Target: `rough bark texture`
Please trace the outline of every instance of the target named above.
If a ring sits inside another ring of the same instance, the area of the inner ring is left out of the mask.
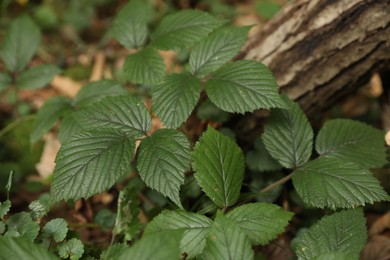
[[[281,89],[287,92],[290,97],[299,101],[303,109],[310,115],[329,107],[345,95],[349,94],[368,81],[373,72],[380,70],[390,64],[390,0],[296,0],[285,6],[277,16],[273,19],[257,34],[251,37],[246,48],[239,58],[259,60],[268,65],[276,77]]]

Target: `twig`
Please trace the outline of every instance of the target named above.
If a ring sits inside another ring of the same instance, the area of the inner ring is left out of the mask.
[[[264,193],[269,191],[280,185],[284,184],[285,183],[291,179],[294,173],[295,172],[293,172],[288,175],[282,178],[259,191],[259,193]]]

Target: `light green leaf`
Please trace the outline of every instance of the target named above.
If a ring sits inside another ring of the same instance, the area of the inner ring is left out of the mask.
[[[360,122],[347,119],[334,119],[326,122],[319,132],[316,141],[316,149],[319,154],[324,157],[341,159],[355,162],[367,168],[374,167],[383,167],[387,162],[386,156],[387,156],[384,140],[384,132]]]
[[[334,209],[337,208],[352,208],[374,202],[378,201],[389,200],[389,197],[380,185],[379,181],[374,177],[370,171],[355,163],[334,158],[325,158],[321,157],[304,165],[295,172],[293,176],[293,183],[296,190],[300,197],[307,203],[313,206],[322,208],[327,207]]]
[[[210,229],[205,249],[202,256],[202,259],[213,260],[235,260],[239,259],[242,260],[249,259],[253,260],[254,256],[250,241],[245,233],[239,227],[234,221],[225,216],[221,212],[217,212],[217,216],[213,224]]]
[[[278,89],[276,81],[272,74],[265,65],[257,61],[241,60],[226,65],[214,73],[210,79],[206,83],[206,92],[211,101],[220,108],[226,111],[240,113],[250,112],[262,108],[267,109],[276,107],[284,109],[285,105],[278,92]]]
[[[151,187],[171,199],[174,203],[182,208],[179,195],[180,186],[184,183],[184,173],[190,169],[190,144],[186,136],[180,132],[170,129],[161,129],[156,131],[150,136],[142,140],[137,153],[137,168],[142,179],[148,187]]]
[[[7,74],[0,72],[0,91],[4,89],[10,85],[12,81],[11,77]]]
[[[73,260],[77,260],[81,258],[84,252],[84,246],[82,242],[78,239],[77,238],[73,238],[64,243],[59,245],[58,248],[58,253],[61,258]]]
[[[97,193],[104,191],[113,185],[122,175],[130,172],[131,166],[131,160],[135,146],[135,141],[122,132],[111,129],[98,131],[85,131],[71,137],[72,138],[61,146],[56,158],[56,164],[51,191],[52,201],[57,202],[61,200],[87,198]]]
[[[37,220],[37,219],[41,218],[47,214],[49,210],[49,205],[46,204],[39,199],[31,202],[28,207],[31,211],[31,213],[30,213],[33,220]]]
[[[80,132],[84,129],[84,125],[83,122],[79,121],[79,117],[78,119],[77,114],[75,111],[67,111],[69,112],[65,113],[60,125],[59,132],[59,139],[61,143],[63,143],[70,139],[72,136]]]
[[[60,218],[50,220],[42,229],[42,234],[45,238],[52,239],[57,242],[60,242],[64,240],[68,231],[68,227],[67,223],[64,219]]]
[[[256,245],[260,244],[264,245],[268,244],[271,240],[275,239],[279,234],[283,232],[291,219],[293,215],[293,213],[285,211],[283,209],[276,205],[268,203],[249,203],[234,209],[226,214],[226,217],[236,222],[239,227],[245,232],[253,244]]]
[[[137,0],[132,0],[127,4],[125,5],[115,17],[113,24],[112,31],[113,36],[117,39],[120,44],[129,49],[137,48],[141,46],[145,41],[148,33],[148,29],[147,24],[150,18],[151,14],[151,7],[147,1]]]
[[[254,171],[274,171],[281,170],[282,166],[273,158],[272,158],[270,154],[266,148],[261,138],[257,137],[254,142],[254,150],[250,150],[246,155],[246,163],[249,169],[253,170]]]
[[[59,68],[53,65],[47,64],[42,64],[44,65],[39,65],[35,67],[30,68],[20,74],[16,81],[16,87],[19,89],[38,89],[44,87],[49,83],[51,82],[55,75],[59,74],[61,71]]]
[[[21,238],[0,237],[0,259],[3,260],[15,259],[32,260],[55,260],[60,259],[39,245],[28,240]]]
[[[12,72],[19,72],[23,70],[26,66],[33,56],[40,42],[41,35],[39,29],[29,17],[24,15],[14,19],[13,19],[3,40],[1,51],[1,56],[7,68]]]
[[[142,260],[158,260],[179,259],[180,255],[180,242],[183,232],[180,230],[175,230],[173,231],[169,231],[159,232],[155,234],[143,236],[141,240],[137,241],[131,248],[125,250],[118,260],[127,260],[131,259]]]
[[[0,235],[1,235],[5,232],[6,228],[5,222],[1,221],[0,222]]]
[[[199,98],[201,90],[201,81],[190,74],[172,74],[165,77],[161,83],[155,87],[152,96],[152,108],[158,117],[159,116],[164,125],[169,128],[177,128],[186,120],[193,110]]]
[[[327,252],[329,253],[322,254],[318,256],[315,257],[314,260],[349,260],[353,259],[353,257],[344,253],[345,252]]]
[[[295,103],[284,96],[284,99],[288,109],[275,109],[271,111],[271,115],[268,119],[268,123],[265,127],[264,133],[262,137],[265,145],[271,156],[277,160],[284,167],[292,169],[302,165],[309,160],[312,152],[313,142],[313,130],[307,118],[297,103]]]
[[[270,0],[266,1],[262,0],[264,1],[258,1],[255,6],[255,8],[258,14],[264,18],[269,19],[270,19],[277,13],[278,13],[281,8],[280,4],[277,3],[277,2]]]
[[[210,219],[203,215],[182,210],[177,210],[173,211],[165,210],[153,219],[147,226],[145,230],[145,235],[153,235],[156,233],[167,230],[183,230],[184,232],[183,236],[181,240],[180,246],[182,253],[186,253],[188,255],[188,259],[191,259],[199,255],[203,250],[206,244],[206,239],[205,239],[208,234],[209,228],[212,223]]]
[[[126,244],[121,244],[117,243],[110,246],[105,250],[102,252],[99,259],[103,260],[118,259],[120,256],[128,247]]]
[[[7,227],[7,231],[4,236],[9,237],[22,237],[26,239],[27,240],[33,241],[37,236],[38,235],[39,227],[38,223],[34,222],[28,212],[20,212],[13,215],[6,221]]]
[[[129,95],[124,96],[110,96],[105,98],[98,102],[77,111],[74,116],[81,126],[83,130],[105,129],[107,128],[121,130],[131,137],[136,138],[143,136],[151,127],[151,117],[144,104],[139,100]]]
[[[148,47],[141,50],[134,54],[129,55],[126,59],[124,65],[124,71],[126,74],[129,81],[133,83],[144,84],[155,84],[160,82],[163,78],[165,74],[165,65],[162,58],[156,49]]]
[[[233,205],[237,200],[239,196],[244,174],[244,157],[242,151],[232,139],[220,133],[211,127],[208,127],[207,131],[205,132],[197,143],[192,155],[193,159],[193,167],[195,171],[195,177],[205,193],[215,204],[222,208]]]
[[[2,218],[7,214],[11,207],[11,201],[7,199],[6,201],[2,202],[0,202],[0,218]]]
[[[219,29],[201,41],[192,51],[190,56],[189,63],[191,69],[191,73],[201,78],[215,71],[239,53],[241,47],[245,44],[250,26],[234,28],[235,27]]]
[[[296,253],[298,255],[298,259],[313,259],[327,253],[333,252],[337,253],[340,252],[351,257],[350,259],[359,259],[359,254],[366,242],[367,238],[367,233],[365,224],[365,220],[362,209],[354,209],[332,214],[332,215],[324,217],[298,238]]]
[[[159,49],[168,50],[172,50],[186,47],[199,41],[209,33],[215,29],[221,26],[224,22],[215,18],[209,14],[198,10],[183,10],[167,16],[161,21],[152,35],[152,46],[153,46]]]
[[[116,96],[128,94],[121,84],[115,81],[111,80],[101,80],[92,82],[82,87],[75,97],[73,101],[75,106],[80,107],[84,107],[90,105],[95,102],[97,102],[104,98],[108,96]]]
[[[66,112],[71,110],[71,101],[65,97],[57,96],[46,101],[44,105],[40,109],[35,119],[32,131],[30,135],[30,139],[31,143],[33,143],[40,139],[44,135],[52,128],[60,116],[61,117]]]

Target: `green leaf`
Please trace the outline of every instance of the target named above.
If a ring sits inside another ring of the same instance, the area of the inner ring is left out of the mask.
[[[76,134],[81,132],[84,128],[84,126],[83,122],[79,121],[79,117],[78,119],[77,114],[75,111],[68,111],[64,116],[61,122],[59,130],[59,136],[58,136],[61,143],[63,143],[70,139],[70,137],[71,137]]]
[[[200,119],[205,120],[209,120],[221,123],[225,122],[229,119],[230,115],[228,112],[222,110],[216,106],[207,98],[206,100],[201,103],[197,110],[197,115]]]
[[[152,46],[153,46],[159,49],[168,50],[172,50],[186,47],[199,41],[213,30],[221,26],[224,22],[215,18],[207,13],[197,10],[183,10],[167,16],[161,21],[152,35]]]
[[[246,155],[246,163],[249,169],[253,170],[254,171],[274,171],[281,170],[282,166],[273,158],[272,158],[270,154],[266,148],[261,138],[257,137],[254,142],[254,150],[249,151]]]
[[[239,53],[241,47],[245,44],[250,26],[234,28],[235,27],[219,29],[204,39],[192,50],[189,61],[189,64],[191,68],[191,73],[201,78],[215,71]]]
[[[105,98],[98,102],[77,111],[75,115],[76,119],[80,124],[83,130],[107,129],[115,129],[123,131],[129,136],[136,138],[143,136],[151,127],[151,117],[144,104],[140,101],[129,95],[124,96],[110,96]]]
[[[387,156],[384,140],[384,132],[360,122],[347,119],[334,119],[326,122],[319,132],[316,141],[316,149],[319,154],[324,157],[341,159],[355,162],[367,168],[384,166],[387,162],[386,156]]]
[[[29,17],[24,15],[14,19],[13,19],[3,40],[1,51],[1,56],[7,68],[12,72],[19,72],[23,70],[26,66],[33,56],[40,42],[41,35],[39,29]]]
[[[182,208],[179,195],[180,186],[184,183],[184,173],[190,169],[190,144],[186,136],[180,132],[170,129],[161,129],[156,131],[150,136],[142,140],[137,153],[137,168],[142,179],[148,187],[151,187],[171,199],[174,203]]]
[[[222,208],[223,208],[233,205],[237,200],[239,196],[244,174],[244,157],[242,151],[232,139],[220,133],[211,127],[208,127],[207,131],[202,136],[196,145],[192,155],[193,159],[193,167],[195,171],[195,177],[205,193],[215,204]]]
[[[130,259],[143,260],[158,260],[179,259],[180,255],[180,242],[182,235],[182,230],[176,230],[174,231],[170,231],[160,232],[155,234],[143,236],[141,240],[137,241],[132,247],[124,251],[122,255],[117,260],[126,260]]]
[[[155,84],[160,82],[163,78],[165,74],[165,66],[164,62],[162,58],[156,49],[148,47],[141,50],[134,54],[129,55],[126,59],[124,65],[124,70],[126,74],[129,81],[133,83],[144,84]]]
[[[277,13],[278,13],[281,8],[281,6],[277,3],[273,1],[268,0],[264,1],[264,0],[263,1],[256,3],[255,7],[258,14],[264,18],[269,19],[270,19]]]
[[[16,87],[19,89],[37,89],[41,88],[45,86],[51,82],[55,75],[59,74],[61,71],[59,68],[53,65],[47,64],[43,64],[29,69],[21,73],[19,77],[17,78],[16,83]]]
[[[348,161],[344,161],[334,158],[325,158],[321,157],[304,165],[295,172],[293,176],[293,183],[296,190],[300,197],[307,203],[313,206],[322,208],[327,207],[334,209],[337,208],[352,208],[374,202],[378,201],[389,200],[389,197],[380,185],[379,181],[374,177],[370,171],[355,163]]]
[[[31,215],[33,220],[37,220],[37,219],[41,218],[47,214],[49,210],[49,206],[43,202],[39,199],[31,202],[28,207],[31,211]]]
[[[265,65],[257,61],[241,60],[226,65],[214,73],[211,78],[207,81],[205,86],[207,94],[211,101],[217,106],[223,110],[230,112],[242,113],[249,112],[262,108],[267,109],[276,107],[283,108],[286,106],[278,93],[277,83],[272,74]]]
[[[92,104],[99,101],[104,98],[108,96],[115,96],[124,95],[128,93],[121,84],[115,81],[111,80],[101,80],[92,82],[82,87],[75,97],[73,101],[75,106],[80,107],[84,107]]]
[[[42,229],[42,234],[45,238],[52,239],[56,242],[60,242],[64,240],[68,231],[68,227],[67,223],[64,219],[60,218],[50,220]]]
[[[272,110],[262,137],[265,145],[271,156],[277,160],[282,166],[292,169],[302,165],[309,160],[312,152],[313,142],[313,130],[307,118],[297,103],[295,103],[284,96],[285,103],[288,105],[287,109],[276,109]]]
[[[5,222],[1,221],[0,222],[0,235],[3,235],[4,231],[5,233],[6,227]]]
[[[212,223],[210,219],[203,215],[195,213],[187,212],[183,210],[177,210],[173,211],[165,210],[153,219],[147,226],[145,230],[145,235],[153,235],[162,231],[169,230],[183,230],[184,232],[180,245],[181,251],[187,253],[189,260],[199,255],[203,250],[206,244],[206,239],[205,239],[208,234],[209,228]]]
[[[190,74],[172,74],[165,77],[161,83],[155,87],[152,96],[152,108],[158,117],[159,116],[164,125],[169,128],[177,128],[186,120],[193,110],[199,98],[201,90],[201,81]]]
[[[2,218],[7,214],[11,207],[11,201],[7,199],[6,201],[2,202],[0,202],[0,218]]]
[[[365,220],[362,209],[354,209],[332,214],[332,215],[324,217],[298,238],[296,253],[298,255],[298,259],[314,259],[324,254],[333,252],[337,253],[340,252],[351,257],[350,259],[359,259],[359,254],[366,242],[367,238],[367,233],[365,224]]]
[[[147,24],[150,18],[151,14],[151,7],[147,1],[136,0],[132,0],[124,6],[116,16],[113,23],[112,32],[113,36],[117,39],[120,44],[129,49],[137,48],[141,46],[145,41],[147,37],[148,33],[148,29]]]
[[[77,260],[81,258],[84,252],[84,246],[82,242],[78,239],[77,238],[73,238],[64,243],[59,245],[58,248],[58,253],[61,258],[73,260]]]
[[[0,91],[8,87],[12,82],[12,81],[11,77],[7,74],[0,72]]]
[[[30,139],[31,143],[35,143],[38,140],[52,128],[58,119],[60,117],[65,114],[65,112],[71,110],[71,103],[69,99],[60,96],[56,96],[46,101],[44,105],[40,109],[35,119],[32,131],[30,135]]]
[[[221,212],[217,212],[217,216],[213,224],[210,229],[205,250],[203,251],[202,259],[213,260],[237,260],[254,259],[254,254],[251,245],[250,241],[245,233],[239,227],[234,221],[224,216]]]
[[[43,247],[28,240],[21,238],[0,237],[0,259],[4,260],[11,259],[35,260],[39,259],[40,260],[55,260],[60,258],[55,256],[50,252],[43,248]]]
[[[21,212],[13,215],[6,221],[7,227],[7,231],[5,234],[6,237],[22,237],[26,239],[27,240],[33,241],[37,236],[38,235],[39,227],[38,223],[34,222],[28,212]]]
[[[105,229],[111,229],[114,227],[116,218],[117,217],[115,213],[108,209],[104,208],[103,208],[96,213],[94,217],[94,222],[102,228]]]
[[[293,213],[285,211],[283,209],[276,205],[268,203],[249,203],[234,209],[226,214],[226,217],[236,222],[239,227],[245,232],[253,244],[256,245],[260,244],[264,245],[268,244],[271,240],[275,239],[279,234],[283,232],[291,219],[293,215]]]
[[[113,185],[122,175],[130,172],[131,166],[131,160],[135,146],[135,141],[122,132],[112,129],[107,130],[95,131],[88,131],[82,132],[74,136],[68,141],[61,146],[56,158],[56,164],[51,191],[52,201],[57,202],[61,200],[87,198],[97,193],[104,191]]]

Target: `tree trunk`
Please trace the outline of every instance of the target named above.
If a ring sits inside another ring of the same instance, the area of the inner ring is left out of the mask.
[[[291,98],[300,102],[302,108],[310,115],[328,108],[341,98],[352,92],[367,82],[374,71],[378,71],[390,64],[390,0],[296,0],[285,6],[276,17],[266,24],[260,32],[250,38],[245,49],[238,58],[259,60],[267,65],[274,74],[281,89],[287,92]]]

